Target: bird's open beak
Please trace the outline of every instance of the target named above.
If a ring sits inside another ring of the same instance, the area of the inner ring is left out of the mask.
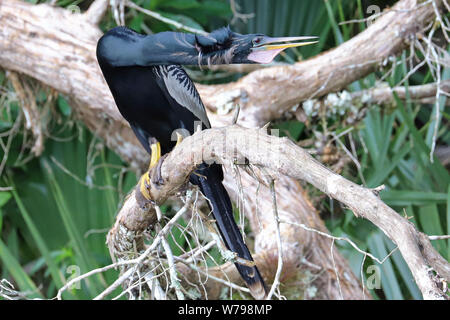
[[[251,49],[251,53],[248,55],[247,59],[258,63],[269,63],[280,53],[284,50],[288,48],[310,45],[318,42],[319,41],[299,42],[291,42],[293,41],[297,41],[317,39],[319,37],[311,36],[303,36],[299,37],[278,37],[274,38],[270,37],[264,37],[260,43],[256,46]]]

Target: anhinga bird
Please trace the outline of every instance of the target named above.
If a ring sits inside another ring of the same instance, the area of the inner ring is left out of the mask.
[[[211,127],[203,104],[193,83],[181,65],[207,65],[230,64],[270,63],[275,56],[286,48],[306,45],[315,42],[282,43],[286,42],[316,38],[317,37],[295,37],[273,38],[260,34],[252,34],[244,35],[232,32],[229,28],[223,28],[210,33],[206,36],[174,32],[166,32],[150,35],[142,35],[126,27],[116,27],[105,34],[99,41],[97,47],[97,59],[120,112],[128,122],[141,144],[151,156],[150,168],[158,162],[160,156],[169,152],[175,147],[176,141],[171,140],[174,131],[181,128],[187,130],[192,134],[196,131],[193,124],[201,122],[203,130]],[[207,165],[203,162],[190,177],[190,182],[198,186],[208,200],[219,230],[227,248],[245,260],[254,261],[233,218],[232,206],[229,196],[222,183],[223,177],[222,167],[218,164]],[[236,267],[255,298],[264,298],[267,293],[267,288],[256,266],[251,266],[235,263]],[[145,184],[149,174],[144,174],[140,181],[142,194],[148,195]]]

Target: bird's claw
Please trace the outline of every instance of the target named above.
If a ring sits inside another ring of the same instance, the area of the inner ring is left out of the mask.
[[[150,192],[149,177],[149,172],[147,171],[146,173],[142,175],[136,189],[136,199],[140,207],[143,208],[147,207],[150,205],[155,205],[155,201],[151,198]]]
[[[164,182],[161,171],[162,164],[165,159],[168,155],[169,154],[163,154],[165,155],[161,156],[154,171],[152,175],[151,180],[152,183],[157,186],[161,186]]]
[[[151,197],[150,191],[152,186],[157,187],[163,185],[164,181],[162,177],[161,170],[162,164],[164,160],[168,154],[166,154],[160,157],[156,165],[151,168],[141,176],[140,180],[137,187],[136,197],[139,205],[143,208],[149,205],[156,205],[155,201]]]

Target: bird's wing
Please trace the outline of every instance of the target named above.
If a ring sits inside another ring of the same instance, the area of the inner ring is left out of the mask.
[[[167,91],[168,95],[180,105],[186,108],[196,116],[205,125],[206,129],[211,127],[205,108],[197,91],[194,84],[185,71],[180,65],[163,65],[155,67],[155,71],[158,77],[162,79],[165,85],[160,87],[163,91]]]

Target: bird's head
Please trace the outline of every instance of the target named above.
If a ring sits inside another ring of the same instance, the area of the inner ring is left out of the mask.
[[[305,40],[313,40],[318,38],[312,36],[290,37],[271,37],[261,34],[241,34],[233,32],[227,27],[212,32],[206,36],[196,36],[195,46],[199,56],[203,57],[202,64],[241,64],[264,63],[270,63],[279,53],[288,48],[303,46],[315,43],[318,41],[298,42]]]
[[[305,40],[313,40],[317,38],[309,36],[295,37],[271,37],[261,34],[241,34],[233,32],[227,27],[216,30],[206,35],[172,32],[164,32],[146,36],[142,35],[124,27],[116,27],[105,34],[99,41],[97,49],[97,54],[100,60],[106,61],[110,64],[116,66],[142,65],[142,66],[171,64],[188,65],[252,64],[257,63],[270,63],[279,53],[288,48],[303,46],[315,43],[318,41],[299,42]]]

